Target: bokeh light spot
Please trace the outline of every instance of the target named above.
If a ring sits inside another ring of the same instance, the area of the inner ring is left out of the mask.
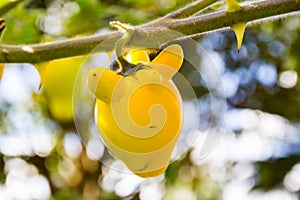
[[[281,87],[286,88],[291,88],[295,86],[297,84],[298,76],[297,72],[296,72],[292,70],[287,70],[289,71],[285,71],[280,74],[278,83]]]

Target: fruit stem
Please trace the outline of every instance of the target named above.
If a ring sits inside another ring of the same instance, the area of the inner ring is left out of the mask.
[[[130,40],[133,34],[134,30],[132,26],[125,24],[122,23],[118,21],[112,21],[111,23],[110,21],[110,26],[118,29],[125,32],[123,36],[117,41],[115,46],[116,52],[117,61],[120,67],[120,71],[119,74],[124,75],[126,75],[126,72],[131,69],[137,66],[129,62],[124,58],[123,53],[123,48]]]

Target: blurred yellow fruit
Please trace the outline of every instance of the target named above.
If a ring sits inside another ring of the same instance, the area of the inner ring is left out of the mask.
[[[1,80],[4,70],[4,64],[0,63],[0,80]]]
[[[81,65],[85,58],[84,56],[76,56],[78,57],[73,57],[61,59],[54,60],[49,62],[42,71],[41,78],[42,87],[42,91],[46,98],[48,107],[51,117],[58,121],[62,123],[67,123],[73,120],[72,97],[74,85],[77,73]]]

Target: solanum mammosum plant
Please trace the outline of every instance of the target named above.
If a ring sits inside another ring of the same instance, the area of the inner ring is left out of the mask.
[[[165,48],[155,59],[150,62],[146,52],[142,50],[136,50],[128,54],[132,62],[126,63],[132,67],[123,66],[126,70],[121,73],[102,67],[95,68],[90,71],[88,75],[88,86],[92,93],[96,96],[95,117],[95,121],[98,130],[105,144],[114,155],[123,161],[132,172],[142,177],[150,177],[159,175],[165,171],[168,165],[172,151],[176,143],[181,131],[182,121],[182,100],[180,94],[172,80],[172,76],[180,69],[183,61],[183,51],[179,45],[172,45]]]
[[[234,197],[245,199],[298,199],[300,189],[299,173],[300,147],[299,125],[300,113],[297,107],[300,103],[299,92],[300,0],[259,0],[255,1],[217,0],[50,0],[0,0],[0,199],[53,199],[57,200],[72,199],[143,199],[217,199],[230,200]],[[126,28],[116,30],[108,24],[118,21]],[[187,95],[187,87],[183,83],[188,84],[194,95]]]

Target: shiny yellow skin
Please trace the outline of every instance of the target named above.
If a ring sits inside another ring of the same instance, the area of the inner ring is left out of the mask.
[[[40,72],[42,88],[42,92],[45,96],[47,101],[48,108],[52,118],[62,123],[67,123],[72,122],[73,118],[73,107],[72,101],[74,84],[75,82],[77,73],[85,57],[81,56],[76,56],[78,57],[73,57],[61,59],[54,60],[40,65],[37,67],[42,67],[42,70],[39,70]]]
[[[103,141],[110,151],[118,158],[123,161],[130,170],[137,175],[143,177],[153,177],[162,174],[166,169],[169,163],[171,155],[181,131],[183,115],[182,110],[182,99],[175,85],[171,79],[181,66],[183,59],[183,53],[180,45],[172,45],[163,50],[150,64],[148,56],[145,56],[144,51],[132,52],[129,60],[133,63],[142,62],[146,64],[147,68],[137,71],[134,75],[123,77],[108,69],[99,67],[91,70],[88,75],[88,84],[89,88],[96,97],[95,118],[97,129]],[[106,84],[113,84],[109,86]]]
[[[1,80],[4,70],[4,64],[0,63],[0,80]]]
[[[88,86],[93,94],[96,94],[97,98],[107,103],[111,102],[111,101],[113,90],[118,81],[122,78],[122,76],[117,74],[117,73],[106,68],[99,68],[99,67],[93,69],[89,71],[88,76]]]

